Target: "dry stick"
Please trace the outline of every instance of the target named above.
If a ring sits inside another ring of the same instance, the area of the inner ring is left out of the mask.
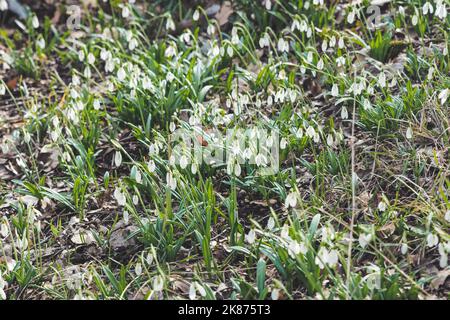
[[[355,96],[353,102],[352,121],[351,136],[350,140],[351,148],[351,173],[352,195],[352,212],[350,224],[350,228],[349,243],[347,257],[347,271],[346,276],[347,296],[347,300],[349,300],[351,296],[350,293],[350,280],[351,258],[351,254],[353,241],[353,237],[354,221],[356,213],[356,180],[355,175],[356,177],[355,168],[355,131],[356,109],[356,98]],[[354,74],[354,82],[356,79],[356,68]]]

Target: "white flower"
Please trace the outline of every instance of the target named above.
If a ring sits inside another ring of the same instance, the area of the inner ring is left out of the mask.
[[[337,97],[339,94],[339,89],[337,84],[333,84],[332,91],[331,89],[331,94],[333,97]]]
[[[148,169],[150,173],[151,173],[155,172],[156,166],[154,160],[149,160],[149,162],[147,164]]]
[[[95,63],[95,56],[91,53],[89,53],[87,59],[88,63],[92,65]]]
[[[361,233],[358,240],[361,247],[364,248],[370,243],[372,236],[371,234],[365,234]]]
[[[297,204],[297,194],[294,190],[287,195],[286,200],[285,199],[286,205],[285,203],[286,208],[290,208],[289,207],[295,208]]]
[[[255,241],[256,237],[256,233],[255,233],[254,229],[251,229],[247,235],[246,234],[245,239],[249,244],[253,244]]]
[[[34,15],[32,19],[32,25],[34,29],[37,29],[39,26],[39,21],[36,15]]]
[[[448,210],[445,214],[445,220],[448,222],[450,222],[450,210]]]
[[[384,212],[387,208],[387,206],[385,202],[384,201],[380,201],[378,205],[378,209],[379,211]]]
[[[345,120],[346,119],[348,119],[348,112],[346,107],[344,107],[346,106],[342,107],[341,112],[341,118]]]
[[[444,245],[445,244],[440,243],[438,249],[440,256],[440,267],[443,268],[447,267],[448,263],[448,253],[445,251],[447,251]]]
[[[438,236],[432,233],[429,233],[426,239],[427,241],[427,246],[431,248],[432,247],[436,246],[439,242],[439,240]]]
[[[0,84],[0,96],[1,96],[5,95],[6,91],[6,86],[4,84]]]
[[[386,85],[386,76],[384,72],[381,72],[379,75],[378,79],[378,83],[380,87],[384,88]]]
[[[267,160],[265,156],[263,154],[259,153],[255,158],[255,162],[258,167],[263,166],[267,164]]]
[[[124,206],[125,205],[126,201],[125,195],[121,192],[120,188],[117,187],[114,192],[114,197],[120,206]]]
[[[130,11],[128,7],[129,6],[124,6],[122,9],[122,17],[124,18],[128,18],[130,15]]]
[[[450,89],[445,89],[443,90],[439,93],[438,97],[440,100],[441,105],[443,106],[450,94]]]
[[[404,242],[401,246],[401,252],[404,256],[407,252],[408,250],[408,245],[405,243]]]
[[[6,0],[0,0],[0,11],[6,11],[8,8],[8,4]]]
[[[114,163],[117,168],[120,167],[120,166],[122,162],[122,155],[120,151],[116,151],[114,157]]]
[[[321,58],[318,62],[317,67],[318,70],[322,70],[324,66],[324,63],[322,59]]]
[[[407,131],[406,132],[406,138],[408,139],[412,139],[413,137],[413,131],[411,127],[408,127]]]
[[[353,24],[355,20],[356,12],[355,8],[354,10],[353,8],[352,11],[348,14],[347,18],[347,22],[350,24]]]
[[[422,8],[424,16],[425,15],[427,15],[429,13],[433,13],[433,6],[430,4],[432,3],[426,2],[423,6]]]
[[[123,81],[125,79],[126,75],[125,70],[121,67],[118,71],[117,76],[119,81]]]
[[[280,142],[280,147],[283,151],[286,147],[287,145],[287,140],[284,138],[282,138]]]
[[[289,45],[288,41],[287,41],[282,38],[281,37],[278,41],[277,47],[278,51],[283,52],[289,52]]]
[[[164,280],[163,280],[162,276],[158,275],[153,278],[153,290],[157,292],[162,291],[163,289],[164,284]]]
[[[443,20],[444,19],[447,17],[447,13],[446,4],[441,1],[439,1],[436,3],[436,7],[435,16]]]
[[[315,259],[315,263],[319,266],[320,269],[324,269],[325,265],[330,265],[328,266],[333,267],[337,264],[338,260],[338,254],[336,250],[334,250],[328,251],[325,247],[321,247]]]
[[[129,222],[129,215],[128,211],[125,210],[123,213],[123,219],[126,224],[130,223]]]
[[[193,14],[193,19],[194,21],[198,21],[200,16],[199,10],[195,10]]]
[[[166,176],[166,180],[167,184],[171,190],[175,190],[177,186],[177,182],[175,178],[172,174],[171,172],[167,172]]]
[[[195,300],[196,298],[196,282],[192,282],[190,285],[189,290],[189,299],[191,300]]]
[[[271,299],[274,300],[278,300],[279,298],[279,291],[281,290],[277,289],[273,289],[271,293]]]
[[[137,276],[140,276],[142,273],[142,267],[141,263],[137,263],[135,267],[135,272]]]
[[[183,154],[180,158],[180,162],[179,160],[180,166],[183,170],[184,169],[187,167],[188,163],[188,158],[184,155]]]
[[[418,16],[416,15],[415,14],[412,18],[412,25],[415,26],[417,25],[418,21]]]

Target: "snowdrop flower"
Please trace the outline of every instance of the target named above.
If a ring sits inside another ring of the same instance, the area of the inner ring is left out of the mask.
[[[401,254],[404,255],[407,253],[408,249],[408,245],[405,243],[404,242],[401,246]]]
[[[184,169],[187,167],[188,163],[188,158],[184,155],[183,154],[180,158],[180,159],[179,163],[181,168]]]
[[[255,241],[256,237],[256,233],[255,233],[254,229],[251,229],[247,235],[246,234],[245,239],[249,244],[253,244]]]
[[[337,41],[335,36],[334,35],[330,38],[329,45],[332,49],[333,48],[335,47]]]
[[[348,112],[346,107],[344,105],[341,110],[341,118],[345,120],[346,119],[348,119]]]
[[[44,49],[46,44],[45,45],[45,41],[41,36],[37,41],[36,43],[38,47],[42,50]]]
[[[126,19],[127,18],[130,16],[130,12],[129,7],[125,5],[124,7],[123,5],[122,12],[122,17]]]
[[[365,234],[361,233],[358,240],[361,247],[364,248],[369,244],[372,238],[372,235],[370,234]]]
[[[408,127],[406,133],[406,138],[408,139],[412,139],[413,137],[413,131],[411,127]]]
[[[129,43],[128,47],[130,51],[133,51],[138,45],[137,39],[136,38],[132,38],[129,42]]]
[[[334,142],[333,138],[331,134],[328,134],[327,139],[327,145],[331,147],[333,146]]]
[[[450,88],[449,90],[448,88],[443,90],[439,93],[438,97],[442,106],[444,105],[448,98],[450,94]]]
[[[163,276],[158,275],[153,278],[153,290],[157,292],[162,291],[164,286],[164,281],[162,277]]]
[[[34,15],[32,19],[32,26],[35,30],[36,29],[39,27],[39,21],[36,15]]]
[[[341,50],[342,49],[345,47],[345,43],[343,38],[341,37],[338,42],[338,46]]]
[[[288,208],[290,207],[295,208],[297,204],[297,193],[295,191],[291,191],[287,196],[285,202],[285,207]]]
[[[0,96],[1,96],[5,95],[6,91],[6,86],[4,84],[0,84]]]
[[[96,110],[100,110],[101,108],[101,104],[99,100],[97,99],[95,100],[94,100],[93,104],[93,108]]]
[[[427,246],[431,248],[432,247],[436,246],[439,242],[439,240],[438,236],[432,233],[429,233],[426,239],[427,241]]]
[[[149,162],[147,164],[148,169],[150,173],[154,173],[156,168],[156,166],[154,160],[149,160]]]
[[[384,72],[381,72],[379,75],[378,79],[378,83],[381,88],[384,88],[386,85],[386,76]]]
[[[337,84],[333,84],[331,92],[331,94],[333,97],[337,97],[339,94],[339,89]]]
[[[418,24],[418,19],[419,19],[417,15],[414,15],[412,18],[412,25],[415,26]]]
[[[271,299],[274,300],[278,300],[279,298],[279,291],[281,290],[277,289],[272,289],[271,295]]]
[[[423,6],[422,8],[424,16],[425,15],[427,15],[429,13],[433,13],[433,7],[430,2],[426,2]]]
[[[120,167],[120,166],[122,162],[122,155],[120,151],[116,151],[114,157],[114,163],[117,168]]]
[[[9,235],[9,230],[8,225],[5,221],[0,224],[0,237],[5,238]]]
[[[8,4],[6,0],[0,0],[0,11],[6,11],[8,8]]]
[[[121,191],[119,187],[116,187],[116,188],[113,195],[114,195],[114,197],[118,203],[118,205],[123,206],[126,204],[126,200],[125,196]]]
[[[92,65],[95,63],[95,56],[91,53],[89,53],[87,59],[88,63]]]
[[[198,21],[200,17],[200,13],[198,9],[194,11],[193,15],[193,19],[194,21]]]
[[[289,52],[289,45],[288,41],[287,41],[282,38],[281,37],[278,41],[277,47],[278,51],[283,52]]]
[[[338,254],[336,250],[334,250],[328,251],[325,247],[321,247],[318,254],[315,259],[315,263],[319,266],[320,269],[324,269],[325,265],[329,265],[329,267],[335,267],[338,261]]]
[[[324,63],[322,59],[321,58],[318,62],[317,67],[318,70],[322,70],[324,66]]]
[[[123,81],[125,79],[126,75],[126,72],[125,71],[122,67],[118,70],[117,77],[119,81]]]
[[[287,140],[284,138],[282,138],[280,142],[280,147],[283,151],[286,147],[287,145]]]
[[[228,46],[227,49],[227,55],[231,58],[232,58],[234,54],[234,50],[232,46]]]
[[[436,3],[436,7],[435,16],[443,20],[444,19],[447,17],[447,13],[446,4],[444,3],[440,0],[438,0]]]
[[[272,2],[271,1],[273,0],[264,0],[264,3],[266,10],[271,10],[272,6]]]
[[[326,51],[328,47],[328,43],[327,40],[324,40],[322,43],[321,48],[324,53]]]
[[[259,40],[259,44],[261,48],[264,48],[265,46],[269,47],[270,45],[270,41],[267,33],[264,33],[263,38],[262,36]]]
[[[267,164],[267,159],[263,154],[259,153],[255,158],[255,162],[258,167],[263,166]]]
[[[142,273],[142,267],[141,263],[138,262],[135,267],[135,274],[139,277]]]
[[[378,205],[378,209],[379,211],[384,212],[387,208],[387,206],[385,202],[384,201],[380,201]]]
[[[177,186],[177,182],[175,178],[171,172],[167,172],[166,176],[166,180],[167,184],[171,190],[175,190]]]
[[[215,34],[216,30],[215,26],[213,24],[209,24],[207,28],[207,34],[211,36]]]
[[[445,214],[445,220],[448,222],[450,222],[450,210],[448,210]]]
[[[352,9],[352,11],[348,14],[347,18],[347,22],[350,24],[353,24],[355,20],[356,13],[356,9]]]

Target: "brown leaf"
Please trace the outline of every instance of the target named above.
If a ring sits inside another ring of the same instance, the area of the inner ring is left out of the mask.
[[[225,1],[227,2],[224,2],[220,10],[216,15],[215,17],[218,22],[220,26],[224,25],[227,23],[230,16],[234,11],[230,2],[229,1]]]
[[[430,284],[431,288],[435,289],[436,290],[443,285],[444,285],[447,279],[450,275],[450,269],[446,269],[438,272],[436,276],[431,282]]]

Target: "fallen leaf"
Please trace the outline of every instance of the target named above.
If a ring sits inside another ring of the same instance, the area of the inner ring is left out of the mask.
[[[222,6],[220,9],[220,10],[216,15],[215,17],[218,22],[220,26],[224,25],[229,22],[228,21],[230,16],[234,12],[231,4],[229,1],[226,1]]]

